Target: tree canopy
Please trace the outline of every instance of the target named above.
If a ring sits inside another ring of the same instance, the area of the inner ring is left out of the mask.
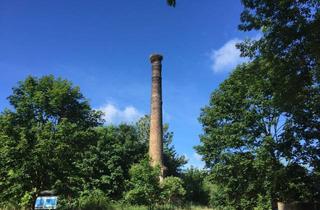
[[[241,17],[240,30],[245,31],[257,30],[260,35],[259,40],[247,40],[239,44],[242,56],[247,56],[252,59],[247,63],[237,67],[227,79],[212,94],[208,106],[202,109],[200,119],[204,132],[201,136],[201,144],[196,148],[203,157],[211,173],[209,180],[215,185],[211,202],[213,205],[239,209],[251,209],[258,206],[264,209],[269,209],[272,201],[314,201],[319,200],[319,170],[320,156],[319,108],[320,103],[319,92],[320,24],[320,2],[315,0],[299,0],[295,1],[287,0],[276,1],[260,0],[241,0],[244,7]]]
[[[237,67],[227,80],[225,80],[211,96],[209,105],[202,109],[200,119],[205,133],[201,137],[201,144],[195,148],[201,154],[211,172],[210,179],[219,189],[216,193],[216,197],[213,203],[217,206],[231,206],[235,208],[244,209],[252,208],[258,205],[259,196],[271,199],[267,200],[271,206],[271,200],[318,200],[319,191],[315,187],[319,178],[317,166],[319,158],[315,157],[310,148],[317,149],[313,142],[306,141],[304,137],[293,135],[292,130],[296,127],[292,122],[292,118],[276,106],[272,83],[268,76],[271,67],[266,60],[258,59],[253,62]],[[281,182],[276,180],[286,180]],[[290,194],[287,192],[295,192]]]
[[[34,198],[40,191],[53,188],[66,195],[70,195],[74,194],[78,185],[79,171],[76,164],[81,158],[83,150],[87,149],[90,144],[97,137],[93,127],[100,125],[101,121],[100,119],[101,113],[91,109],[88,102],[80,92],[78,87],[73,87],[71,83],[65,80],[60,79],[56,79],[52,76],[46,76],[39,79],[34,77],[29,77],[24,81],[19,83],[18,86],[13,88],[13,94],[8,98],[14,110],[5,110],[0,116],[0,137],[1,141],[0,152],[0,192],[0,201],[19,201],[27,193],[31,193]]]
[[[60,196],[60,203],[71,208],[89,205],[98,205],[100,201],[107,204],[107,199],[121,200],[126,192],[132,166],[144,160],[148,155],[148,149],[150,121],[148,115],[142,118],[135,124],[103,125],[102,113],[91,108],[87,100],[81,93],[79,87],[73,85],[69,81],[51,76],[46,76],[39,78],[30,76],[13,88],[13,93],[8,98],[12,108],[4,110],[0,115],[0,206],[10,203],[22,207],[30,207],[41,191],[46,190],[53,190]],[[177,155],[172,143],[173,133],[168,130],[168,125],[164,125],[164,138],[165,162],[168,167],[168,175],[181,175],[181,168],[186,162],[183,156]],[[88,199],[94,199],[91,204]]]
[[[306,140],[318,142],[320,130],[318,125],[319,111],[317,107],[319,103],[320,41],[320,2],[317,0],[299,0],[295,1],[289,0],[274,1],[260,0],[243,0],[244,10],[241,15],[241,22],[239,29],[245,31],[256,30],[260,30],[261,38],[255,41],[246,41],[239,45],[242,55],[254,58],[266,58],[272,67],[268,74],[268,78],[271,80],[276,104],[282,111],[292,116],[292,122],[296,125],[293,131],[296,135],[303,135]]]

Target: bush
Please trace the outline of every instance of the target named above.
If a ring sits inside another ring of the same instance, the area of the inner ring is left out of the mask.
[[[85,191],[81,193],[78,199],[76,198],[71,198],[59,197],[58,202],[58,209],[63,210],[112,210],[114,209],[110,203],[109,199],[108,198],[105,193],[104,193],[100,190],[94,189],[96,190],[89,191]]]
[[[256,210],[267,210],[272,209],[271,202],[271,198],[270,196],[266,196],[258,195],[257,206],[253,209]]]
[[[227,188],[226,187],[222,187],[219,185],[215,184],[211,184],[210,189],[210,198],[209,202],[211,207],[213,207],[218,210],[233,210],[235,209],[233,204],[228,198],[227,192]]]
[[[100,210],[109,210],[113,209],[110,204],[109,200],[105,194],[100,190],[94,190],[92,191],[86,191],[82,193],[81,194],[79,200],[79,208],[77,209],[86,210],[93,210],[91,209]]]
[[[182,180],[180,178],[171,176],[172,177],[166,177],[161,183],[161,198],[162,202],[172,204],[181,204],[184,199],[185,193],[186,195],[186,190],[184,189]]]
[[[33,202],[34,202],[32,195],[35,192],[25,192],[24,196],[22,197],[19,205],[22,209],[25,208],[31,207]]]
[[[20,210],[21,208],[14,204],[10,203],[0,203],[0,209],[3,210]]]
[[[152,205],[156,204],[159,200],[160,190],[159,185],[160,167],[155,167],[150,166],[148,159],[144,159],[139,163],[132,166],[129,172],[130,176],[129,187],[129,191],[126,192],[125,197],[125,201],[131,204],[140,205]]]
[[[182,178],[184,183],[184,187],[186,190],[186,196],[185,196],[188,201],[191,201],[196,204],[204,205],[208,205],[209,199],[209,188],[208,183],[205,179],[208,173],[204,170],[198,169],[192,167],[188,169],[183,173]]]

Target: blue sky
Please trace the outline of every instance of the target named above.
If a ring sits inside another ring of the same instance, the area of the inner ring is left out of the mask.
[[[149,60],[149,54],[156,52],[163,53],[163,96],[164,120],[169,123],[170,128],[174,133],[174,144],[178,153],[186,155],[189,159],[189,165],[202,166],[200,159],[192,147],[199,144],[199,136],[202,131],[198,119],[201,108],[208,104],[210,93],[227,77],[234,66],[243,61],[233,44],[246,38],[255,37],[255,33],[244,33],[237,30],[242,6],[239,0],[214,1],[210,0],[178,0],[176,8],[167,7],[165,0],[128,0],[124,1],[98,0],[30,0],[26,1],[16,0],[0,0],[0,111],[9,106],[7,98],[11,93],[11,88],[28,75],[40,76],[51,74],[65,78],[80,86],[82,92],[90,101],[92,108],[104,110],[107,123],[132,122],[150,111],[151,66]]]

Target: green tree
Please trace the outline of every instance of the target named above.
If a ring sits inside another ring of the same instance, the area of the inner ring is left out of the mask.
[[[319,48],[320,42],[319,38],[320,34],[319,23],[320,25],[320,2],[317,0],[281,0],[277,1],[259,0],[240,0],[245,8],[241,14],[241,23],[238,28],[243,31],[260,30],[262,33],[261,39],[254,41],[247,41],[240,45],[243,55],[253,57],[277,58],[293,62],[297,59],[296,66],[287,66],[292,73],[297,73],[298,70],[302,71],[303,69],[307,71],[319,70],[319,60],[320,52]]]
[[[238,66],[228,79],[223,82],[215,92],[211,95],[210,104],[203,109],[200,118],[205,133],[201,137],[201,145],[195,148],[202,155],[207,165],[211,170],[210,181],[217,186],[219,195],[225,195],[224,199],[220,198],[221,206],[227,206],[231,205],[237,209],[249,209],[256,206],[259,195],[270,197],[272,200],[279,199],[279,193],[283,195],[284,191],[279,192],[273,184],[275,179],[281,178],[275,173],[285,168],[297,164],[306,170],[311,168],[305,165],[307,159],[313,157],[304,146],[305,142],[303,136],[294,136],[289,135],[293,128],[292,119],[284,112],[276,106],[274,94],[274,86],[268,75],[273,70],[268,61],[261,59],[257,59],[251,63]],[[312,186],[307,184],[306,191],[311,191]],[[299,179],[302,181],[308,176],[306,174]],[[292,179],[285,184],[289,185],[294,180]],[[300,199],[296,195],[293,199]],[[307,199],[316,199],[310,197]]]
[[[305,163],[319,172],[320,163],[319,150],[320,129],[318,125],[320,117],[319,107],[320,103],[320,76],[320,1],[316,0],[282,0],[278,1],[258,0],[242,0],[244,7],[241,17],[241,22],[239,29],[245,31],[260,30],[262,37],[256,41],[246,41],[239,45],[243,55],[258,59],[262,58],[268,61],[270,69],[265,75],[271,81],[273,88],[274,101],[276,106],[290,119],[291,125],[286,134],[288,154],[296,152],[289,149],[295,146],[289,142],[295,143],[296,136],[306,142],[301,146],[303,151],[309,155],[306,156],[302,154],[301,158]]]
[[[97,127],[96,131],[98,135],[98,141],[90,146],[84,153],[83,157],[83,161],[79,162],[78,167],[81,172],[84,184],[84,188],[87,190],[100,189],[112,199],[121,199],[125,191],[125,184],[129,179],[129,170],[133,164],[136,164],[148,156],[149,130],[149,117],[145,116],[138,121],[136,125],[129,125],[121,124],[117,126],[112,125]],[[176,174],[180,173],[181,167],[185,162],[184,158],[177,156],[174,148],[171,144],[172,138],[172,133],[167,131],[169,126],[165,126],[164,138],[165,162],[169,167],[168,174]]]
[[[30,77],[19,83],[18,86],[13,88],[13,94],[8,97],[13,110],[6,109],[0,116],[0,202],[15,202],[20,200],[27,193],[31,193],[33,200],[40,191],[47,189],[55,189],[61,194],[71,196],[75,194],[81,186],[81,178],[76,164],[82,157],[82,151],[87,148],[98,137],[93,128],[101,123],[100,119],[101,113],[91,109],[88,102],[80,92],[79,88],[74,86],[68,81],[60,78],[56,79],[52,76],[45,76],[41,78]]]
[[[132,166],[147,157],[149,137],[149,117],[143,118],[135,125],[101,126],[103,122],[101,118],[102,113],[91,109],[88,102],[80,92],[78,87],[74,87],[69,81],[51,76],[46,76],[41,78],[29,77],[24,81],[20,82],[17,87],[13,88],[13,93],[9,98],[12,108],[0,113],[0,206],[8,206],[13,205],[23,207],[30,206],[40,191],[50,189],[55,190],[66,208],[79,208],[79,200],[88,192],[101,192],[112,199],[122,199],[126,189],[125,187],[130,178],[129,170]],[[182,165],[186,162],[184,158],[177,155],[174,148],[171,144],[173,133],[168,131],[167,124],[164,129],[164,142],[165,162],[169,169],[169,174],[180,174]],[[130,191],[131,198],[140,193],[148,193],[149,191],[144,192],[139,189]],[[142,203],[150,203],[150,201],[142,201]]]
[[[136,129],[134,126],[122,124],[118,126],[109,125],[109,126],[100,127],[96,129],[99,137],[97,144],[91,146],[88,150],[84,151],[83,161],[79,164],[79,168],[82,170],[83,176],[82,176],[85,180],[85,188],[90,190],[95,189],[100,189],[110,197],[114,199],[118,199],[121,198],[124,191],[125,180],[129,180],[129,170],[132,165],[139,162],[146,156],[147,150],[145,142],[138,141]]]
[[[275,105],[285,114],[287,121],[283,135],[284,139],[280,146],[286,159],[294,159],[291,167],[283,170],[280,174],[285,174],[293,180],[299,180],[299,175],[306,174],[313,179],[317,180],[320,172],[320,160],[319,156],[320,140],[320,127],[318,126],[320,117],[319,107],[320,103],[320,88],[319,84],[320,66],[320,1],[316,0],[298,0],[294,1],[288,0],[275,1],[259,0],[242,0],[244,7],[241,17],[241,22],[239,29],[245,31],[260,30],[262,37],[256,41],[246,41],[239,45],[243,56],[249,56],[254,59],[263,59],[268,61],[269,66],[269,70],[265,75],[272,84],[274,100]],[[316,198],[319,194],[318,189],[312,192]],[[301,192],[293,187],[291,191]],[[298,174],[298,177],[292,177],[293,174]],[[305,167],[300,166],[307,166],[308,171],[305,171]],[[292,186],[295,186],[296,181],[293,181]],[[295,187],[301,189],[305,189],[305,187]],[[310,179],[305,178],[306,182]]]

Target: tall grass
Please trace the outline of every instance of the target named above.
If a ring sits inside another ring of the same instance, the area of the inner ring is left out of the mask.
[[[115,210],[214,210],[211,208],[209,208],[205,206],[190,205],[186,205],[182,207],[180,207],[172,205],[166,205],[148,206],[138,206],[122,204],[117,204],[117,203],[112,205]]]
[[[139,206],[131,205],[120,203],[111,203],[103,201],[104,202],[100,201],[97,202],[96,200],[94,201],[83,202],[83,204],[76,207],[70,208],[64,206],[57,209],[72,210],[214,210],[211,208],[209,208],[205,206],[201,206],[193,205],[189,204],[182,207],[180,207],[172,205],[168,205],[146,206]],[[26,210],[11,204],[5,204],[7,205],[0,206],[0,210]]]

